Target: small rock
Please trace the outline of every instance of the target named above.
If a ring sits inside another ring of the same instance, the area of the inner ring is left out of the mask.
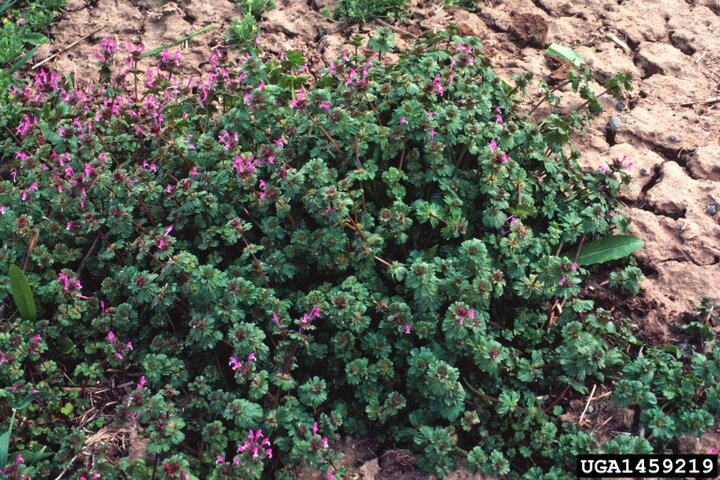
[[[645,167],[641,167],[639,171],[640,176],[647,176],[649,173],[648,169]]]
[[[716,204],[708,204],[706,208],[706,212],[711,215],[715,215],[717,213],[718,209],[718,205]]]
[[[615,108],[619,111],[620,111],[624,110],[626,106],[624,102],[620,101],[618,103],[617,101]]]
[[[683,141],[683,137],[679,135],[673,134],[672,134],[667,137],[667,138],[670,142],[677,143],[679,143]]]
[[[619,118],[615,116],[611,116],[608,120],[607,127],[612,131],[616,131],[620,128],[621,124],[621,122]]]
[[[604,3],[603,6],[603,8],[607,11],[612,11],[613,9],[613,8],[612,4],[608,3]]]

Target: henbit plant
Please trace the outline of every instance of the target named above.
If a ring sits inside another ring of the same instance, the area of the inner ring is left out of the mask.
[[[578,263],[584,243],[628,230],[615,195],[630,179],[620,163],[589,173],[579,169],[576,150],[566,148],[570,132],[598,111],[585,109],[531,123],[515,110],[515,90],[495,76],[476,39],[444,34],[419,41],[392,65],[370,50],[345,55],[311,86],[300,53],[287,51],[279,60],[246,55],[237,69],[228,71],[216,52],[206,78],[190,82],[178,79],[179,53],[163,52],[145,72],[139,67],[145,48],[129,43],[121,60],[113,40],[100,43],[100,81],[82,86],[64,83],[56,73],[43,72],[4,91],[0,163],[7,165],[0,183],[0,263],[25,265],[40,320],[14,316],[0,328],[0,416],[33,389],[53,394],[26,408],[9,448],[20,454],[43,452],[32,464],[17,461],[5,470],[47,479],[69,471],[75,476],[114,478],[289,478],[298,463],[325,470],[327,478],[348,478],[331,446],[340,434],[372,436],[385,445],[403,445],[419,452],[422,469],[444,475],[459,461],[491,475],[523,474],[528,478],[572,478],[575,454],[606,450],[628,452],[671,447],[675,435],[700,432],[719,411],[720,352],[712,338],[687,356],[641,345],[628,321],[613,318],[577,295],[588,270]],[[587,394],[589,382],[618,382],[614,399],[637,410],[652,437],[627,436],[601,445],[589,434],[560,418],[569,399]],[[108,426],[132,426],[148,441],[145,459],[116,459],[102,449],[83,450],[86,434]],[[108,383],[110,375],[131,386],[117,400],[116,414],[76,415],[91,409],[87,388]],[[591,74],[573,71],[576,89],[587,89]],[[391,40],[381,34],[370,47],[384,50]]]

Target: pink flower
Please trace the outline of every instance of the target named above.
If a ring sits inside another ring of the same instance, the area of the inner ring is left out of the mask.
[[[605,174],[609,174],[610,172],[610,170],[606,165],[602,164],[596,169],[601,173]]]
[[[23,456],[21,454],[17,454],[16,459],[16,464],[21,464],[25,463]]]
[[[621,165],[623,169],[628,170],[632,169],[633,163],[628,159],[627,155],[624,155],[621,161]]]
[[[296,91],[295,97],[289,101],[289,104],[290,108],[295,109],[299,109],[303,108],[305,99],[305,93],[303,90],[300,90]]]
[[[407,323],[404,327],[404,330],[405,334],[410,334],[412,329],[412,326],[408,324]]]
[[[490,151],[494,153],[497,152],[498,146],[497,141],[494,139],[492,139],[489,144]]]
[[[251,352],[248,356],[247,362],[253,362],[257,360],[256,357],[255,352]]]
[[[70,230],[74,227],[74,223],[72,221],[68,221],[66,224],[66,230]]]
[[[235,371],[242,369],[242,363],[238,361],[235,357],[230,357],[229,364],[230,367]]]
[[[320,108],[326,111],[326,113],[329,113],[331,106],[330,102],[326,101],[321,101],[320,106]]]
[[[127,342],[125,346],[127,350],[133,350],[133,347],[132,342]]]
[[[458,313],[458,321],[460,325],[463,325],[466,318],[471,320],[475,320],[475,313],[474,309],[466,309],[459,306],[455,308],[456,315]]]
[[[322,439],[321,437],[321,443],[324,449],[325,448],[329,448],[328,440],[327,437],[323,437]]]
[[[317,434],[319,429],[318,424],[317,422],[314,422],[312,426],[312,434],[315,435]]]
[[[109,343],[113,344],[115,343],[117,339],[113,331],[109,331],[107,334],[107,338]]]
[[[500,106],[497,106],[494,111],[496,115],[496,123],[501,124],[501,125],[504,124],[504,119],[502,115],[502,111]]]
[[[224,458],[223,456],[219,455],[217,455],[216,459],[216,463],[219,464],[223,464],[225,463]]]
[[[402,118],[401,116],[399,123],[401,124],[399,125],[404,125],[408,123],[406,117],[404,116]]]
[[[435,75],[433,82],[433,88],[435,92],[436,93],[441,96],[444,94],[444,89],[442,86],[440,79],[441,77],[439,73]]]
[[[567,283],[567,277],[563,275],[559,282],[558,283],[559,286],[565,286]]]
[[[143,389],[146,383],[146,377],[143,375],[142,375],[139,380],[137,389],[141,390]]]

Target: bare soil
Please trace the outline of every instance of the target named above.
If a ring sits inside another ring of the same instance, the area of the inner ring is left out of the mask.
[[[601,82],[619,70],[633,74],[636,89],[620,104],[604,98],[605,114],[575,139],[575,144],[583,153],[583,164],[592,169],[625,155],[633,162],[633,183],[622,197],[633,220],[634,232],[646,242],[637,256],[646,275],[641,295],[630,299],[608,292],[602,279],[588,286],[600,302],[637,322],[648,342],[677,342],[676,333],[686,317],[703,296],[720,300],[720,225],[720,176],[720,101],[720,64],[720,0],[609,0],[498,0],[482,3],[477,13],[445,6],[441,1],[411,0],[411,18],[394,26],[400,49],[417,36],[455,24],[462,34],[479,36],[499,75],[508,78],[524,69],[542,77],[563,78],[562,67],[544,55],[543,49],[553,41],[574,48],[590,64]],[[95,74],[93,51],[100,39],[108,37],[142,42],[150,48],[166,44],[215,22],[219,28],[189,41],[183,52],[191,74],[202,74],[210,49],[223,48],[223,36],[232,18],[242,15],[241,7],[229,0],[196,0],[173,2],[158,0],[69,0],[65,14],[51,31],[52,42],[37,53],[35,62],[60,52],[47,66],[73,74],[77,80],[94,78]],[[368,36],[379,23],[357,26],[327,20],[320,12],[324,8],[333,9],[335,0],[277,0],[277,7],[263,15],[261,47],[271,53],[293,48],[304,52],[312,70],[337,57],[347,48],[347,40],[354,35]],[[400,450],[381,452],[365,441],[344,444],[348,463],[359,467],[361,479],[428,479],[414,471],[414,456]],[[601,386],[590,403],[587,398],[568,399],[571,418],[606,437],[632,428],[632,412],[613,411]],[[699,439],[687,438],[681,448],[698,454],[720,444],[718,430]],[[613,139],[608,139],[605,126],[612,115],[620,124]],[[578,102],[568,93],[561,106],[570,109]],[[101,30],[64,52],[65,47],[97,29]],[[460,470],[448,478],[461,479],[476,478]]]

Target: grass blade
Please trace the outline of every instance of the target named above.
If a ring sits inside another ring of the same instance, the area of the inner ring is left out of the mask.
[[[174,42],[156,48],[142,53],[140,56],[142,58],[157,55],[163,51],[181,44],[190,39],[194,37],[205,33],[217,27],[217,24],[212,24],[202,29],[192,33]]]
[[[21,58],[11,67],[8,70],[6,74],[11,75],[15,72],[23,67],[35,54],[40,47],[39,45],[28,52]]]

